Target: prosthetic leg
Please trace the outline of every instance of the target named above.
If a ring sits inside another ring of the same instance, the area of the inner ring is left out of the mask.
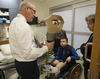
[[[53,42],[55,37],[55,34],[61,32],[62,30],[62,29],[64,22],[63,18],[61,16],[52,14],[53,15],[51,15],[44,20],[47,22],[47,42]],[[48,50],[46,60],[46,64],[48,64],[48,56],[49,52]]]
[[[61,16],[52,14],[53,15],[51,15],[45,19],[45,20],[47,24],[47,42],[53,42],[55,38],[55,34],[61,32],[62,30],[62,29],[64,22],[63,18]],[[49,65],[47,65],[48,63],[48,58],[49,50],[47,53],[46,61],[46,65],[44,65],[43,70],[43,71],[47,71],[44,73],[53,73],[57,72],[57,68],[55,66],[55,68]],[[47,70],[45,69],[48,68]]]

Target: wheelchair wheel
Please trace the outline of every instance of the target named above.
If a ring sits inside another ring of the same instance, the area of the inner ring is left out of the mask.
[[[78,79],[79,75],[80,77],[81,69],[81,64],[80,63],[76,63],[71,67],[70,68],[68,71],[68,74],[67,79]]]

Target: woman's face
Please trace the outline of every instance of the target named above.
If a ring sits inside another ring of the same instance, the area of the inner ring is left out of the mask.
[[[93,24],[92,20],[88,20],[90,21],[87,21],[87,26],[89,29],[89,30],[93,32],[94,30],[94,22]]]

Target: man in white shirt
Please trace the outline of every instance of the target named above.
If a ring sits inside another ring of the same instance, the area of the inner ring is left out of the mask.
[[[15,63],[16,69],[19,74],[22,78],[23,79],[39,79],[39,70],[37,65],[37,61],[36,61],[38,57],[39,57],[45,53],[53,48],[53,46],[54,42],[48,43],[47,41],[44,46],[43,44],[42,47],[43,48],[37,48],[37,44],[35,43],[35,39],[31,28],[27,22],[31,22],[35,16],[36,9],[34,5],[28,1],[23,1],[20,6],[20,12],[17,16],[17,17],[14,18],[10,25],[9,32],[9,39],[12,56],[15,58]]]

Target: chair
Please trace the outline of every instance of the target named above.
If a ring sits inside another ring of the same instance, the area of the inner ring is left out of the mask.
[[[79,75],[80,77],[81,69],[81,64],[80,63],[76,63],[75,61],[73,62],[70,64],[70,63],[65,66],[66,67],[61,68],[60,72],[61,71],[60,73],[58,73],[57,78],[58,79],[78,79]]]

